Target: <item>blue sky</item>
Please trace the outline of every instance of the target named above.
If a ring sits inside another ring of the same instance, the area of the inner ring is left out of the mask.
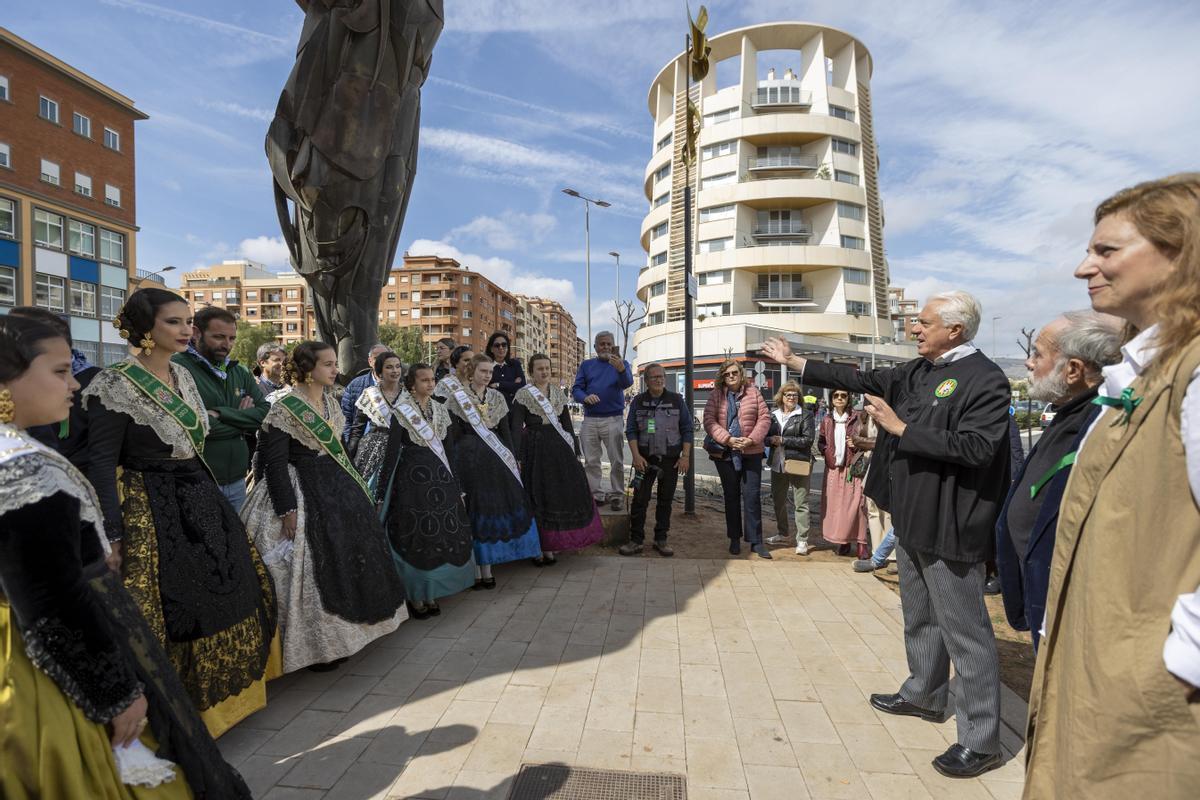
[[[1016,333],[1087,301],[1069,273],[1085,248],[1093,205],[1113,191],[1133,182],[1197,166],[1196,145],[1200,122],[1200,5],[1174,2],[882,2],[740,0],[709,3],[711,34],[759,22],[800,19],[840,27],[861,39],[874,56],[873,102],[892,280],[919,298],[943,288],[962,287],[979,294],[986,308],[980,344],[991,350],[990,318],[996,314],[1000,355],[1017,355]],[[455,256],[513,289],[560,298],[581,320],[584,304],[582,207],[559,191],[567,185],[615,204],[592,215],[594,326],[607,324],[615,282],[610,249],[623,253],[622,297],[632,299],[638,264],[645,263],[637,232],[646,207],[640,183],[651,148],[651,122],[645,100],[649,82],[681,45],[684,3],[673,0],[446,0],[447,21],[424,93],[420,165],[399,246]],[[291,64],[303,14],[292,0],[43,0],[6,7],[4,26],[131,97],[151,118],[137,126],[139,265],[150,270],[171,263],[181,271],[227,258],[250,257],[278,268],[285,265],[263,148],[264,134]]]

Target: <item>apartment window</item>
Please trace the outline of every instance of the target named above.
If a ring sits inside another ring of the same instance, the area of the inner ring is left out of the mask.
[[[411,317],[415,319],[420,318],[422,313],[420,308],[414,308],[411,313]]]
[[[669,162],[658,169],[653,176],[653,181],[656,183],[671,175],[671,165]]]
[[[409,293],[405,292],[403,292],[399,294],[400,299],[408,299],[409,297]]]
[[[388,319],[392,319],[396,318],[396,311],[394,310],[388,310],[387,313]]]
[[[462,319],[472,319],[472,310],[462,310]]]
[[[650,285],[649,290],[649,297],[656,297],[664,295],[666,292],[666,280],[656,282]]]
[[[285,297],[288,299],[299,299],[300,293],[300,289],[287,289],[285,292]]]
[[[286,323],[286,331],[293,333],[298,331],[298,323]]]
[[[105,184],[105,204],[115,207],[121,207],[121,190],[118,188],[108,184]]]
[[[870,272],[866,270],[847,268],[843,270],[846,283],[860,285],[870,285]]]
[[[203,301],[205,297],[205,292],[194,292],[194,299],[198,301]]]
[[[832,141],[833,152],[840,153],[852,156],[857,156],[858,152],[858,147],[856,143],[842,139],[834,138]]]
[[[89,224],[70,219],[68,233],[68,248],[73,253],[90,258],[95,258],[95,227]]]
[[[655,240],[666,234],[668,229],[668,222],[663,222],[653,228],[651,232],[651,241]]]
[[[387,301],[395,301],[397,298],[397,293],[393,292],[387,292]]]
[[[101,229],[100,234],[100,260],[117,265],[124,265],[124,235],[115,232]]]
[[[411,292],[411,300],[418,303],[421,299],[421,292],[417,291]]]
[[[11,168],[10,146],[6,143],[0,143],[0,167]]]
[[[462,335],[464,338],[472,336],[472,328],[462,328]]]
[[[16,304],[16,270],[10,267],[0,267],[0,306],[12,306]]]
[[[70,283],[71,315],[95,317],[96,313],[96,285],[71,279]]]
[[[704,160],[726,155],[735,154],[737,151],[737,140],[728,140],[703,147],[701,153],[703,161]]]
[[[659,152],[663,149],[671,144],[673,140],[673,132],[669,132],[656,143],[655,152]]]
[[[471,284],[471,280],[470,276],[463,276],[462,281],[463,285],[469,285]]]
[[[43,96],[39,97],[39,116],[55,124],[59,123],[59,110],[58,103]]]
[[[727,205],[711,206],[706,208],[702,208],[699,213],[699,217],[700,223],[734,218],[736,214],[736,204],[725,204]]]
[[[854,111],[849,109],[833,105],[830,105],[830,115],[834,117],[847,120],[853,122],[855,118]]]
[[[83,196],[88,197],[92,197],[92,181],[91,177],[82,173],[75,172],[74,188],[75,192]]]
[[[839,170],[835,170],[834,177],[836,181],[854,185],[859,185],[859,176],[855,173]]]
[[[16,207],[14,201],[6,198],[0,197],[0,236],[7,238],[15,238],[15,211]]]
[[[652,204],[652,208],[657,208],[669,202],[671,195],[669,191],[655,198]]]
[[[73,115],[73,131],[77,134],[91,139],[91,119],[81,113],[75,112]]]
[[[703,115],[702,126],[705,127],[739,118],[739,109],[734,108]]]
[[[120,310],[125,304],[125,289],[115,289],[112,287],[100,287],[100,319],[113,319]]]
[[[650,262],[651,267],[663,265],[668,261],[668,253],[665,251],[651,257]]]
[[[730,172],[709,177],[703,178],[701,182],[701,190],[715,186],[736,183],[737,181],[737,172]]]
[[[857,220],[861,221],[865,219],[865,212],[863,206],[857,204],[840,201],[837,204],[837,212],[839,217]]]
[[[255,301],[258,297],[258,293],[257,290],[246,290],[246,298],[249,300],[254,299]]]
[[[647,325],[654,325],[663,324],[665,320],[665,312],[659,312],[651,313],[647,319]]]
[[[396,280],[395,276],[390,276],[387,281],[387,285],[392,286],[396,285]]]
[[[0,75],[0,100],[6,101],[10,101],[9,86],[9,80],[7,76]]]
[[[246,310],[247,316],[258,316],[258,308],[250,308]]]
[[[401,309],[400,312],[400,316],[406,317],[409,316],[409,310],[407,309]]]
[[[225,298],[227,301],[238,302],[238,294],[236,290],[228,290],[225,294]]]
[[[734,240],[733,237],[719,238],[699,241],[698,252],[701,253],[719,252],[733,247]]]
[[[37,273],[35,280],[35,305],[61,313],[65,313],[65,280],[61,277]]]
[[[399,279],[401,283],[408,283],[409,281],[409,277],[407,276],[403,276]]]
[[[105,127],[103,141],[104,146],[115,151],[120,151],[120,134],[113,129]]]
[[[64,217],[39,209],[34,209],[34,235],[35,243],[42,246],[58,249],[62,249],[63,241]]]
[[[871,312],[871,307],[869,303],[860,301],[847,301],[847,313],[853,315],[869,315]]]
[[[41,180],[55,186],[60,186],[60,166],[56,163],[42,158],[41,163]]]
[[[843,235],[840,237],[841,241],[841,247],[851,249],[861,250],[865,249],[865,240],[860,237]]]
[[[718,270],[701,273],[697,276],[698,285],[717,285],[730,283],[732,280],[732,270]]]
[[[723,303],[705,304],[696,306],[696,312],[697,316],[701,315],[710,316],[721,316],[730,314],[731,305],[728,301]]]

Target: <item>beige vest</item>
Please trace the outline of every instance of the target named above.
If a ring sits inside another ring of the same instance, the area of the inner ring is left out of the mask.
[[[1139,377],[1131,386],[1143,400],[1124,425],[1120,409],[1107,409],[1089,436],[1073,470],[1061,506],[1047,602],[1048,634],[1040,646],[1031,695],[1025,799],[1195,800],[1200,797],[1200,704],[1187,704],[1184,687],[1165,668],[1162,649],[1170,629],[1170,613],[1178,595],[1195,592],[1200,584],[1200,512],[1190,490],[1180,431],[1181,408],[1190,377],[1200,363],[1200,338],[1154,378]]]

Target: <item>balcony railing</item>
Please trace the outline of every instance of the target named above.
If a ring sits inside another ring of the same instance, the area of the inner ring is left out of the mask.
[[[792,169],[815,170],[819,165],[817,157],[812,155],[787,155],[783,156],[773,156],[754,158],[750,165],[750,170],[769,170]]]
[[[136,277],[139,281],[144,280],[149,280],[160,284],[165,285],[165,281],[161,274],[147,270],[137,269],[136,272]]]
[[[762,108],[793,107],[811,107],[811,92],[802,90],[797,86],[770,86],[768,87],[758,87],[752,105],[756,110]]]
[[[809,301],[813,299],[811,289],[803,286],[799,287],[794,286],[787,289],[771,288],[753,288],[752,293],[752,300],[759,301],[787,301],[800,300]]]
[[[777,237],[783,236],[810,237],[813,230],[809,224],[797,221],[777,221],[759,225],[755,227],[753,234],[756,238]]]

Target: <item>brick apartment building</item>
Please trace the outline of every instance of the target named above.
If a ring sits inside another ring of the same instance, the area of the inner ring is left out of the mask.
[[[141,279],[162,282],[158,276],[136,268],[135,123],[148,117],[136,108],[132,100],[5,29],[0,27],[0,314],[12,306],[35,304],[67,317],[77,347],[96,363],[110,363],[126,356],[125,345],[109,322]]]
[[[315,338],[315,317],[307,283],[295,272],[271,272],[262,264],[246,260],[227,260],[221,264],[182,274],[180,292],[195,310],[208,306],[223,308],[252,324],[270,324],[276,327],[276,339],[285,345]]]
[[[889,313],[893,329],[892,334],[896,342],[912,341],[911,328],[916,321],[919,314],[918,300],[905,297],[905,290],[900,287],[889,287]]]

